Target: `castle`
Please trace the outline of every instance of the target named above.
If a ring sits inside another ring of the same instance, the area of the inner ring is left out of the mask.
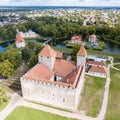
[[[62,57],[63,54],[60,52],[56,51],[53,49],[48,45],[46,45],[41,51],[38,56],[38,64],[36,65],[24,75],[20,78],[22,90],[23,98],[26,100],[32,101],[38,103],[50,105],[56,107],[73,111],[76,111],[79,104],[81,95],[84,85],[84,75],[86,59],[87,53],[83,45],[77,53],[77,62],[76,64],[71,61],[63,60]]]

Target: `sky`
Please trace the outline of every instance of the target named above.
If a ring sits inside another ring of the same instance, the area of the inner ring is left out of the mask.
[[[0,0],[0,6],[6,5],[9,6],[116,6],[120,7],[120,0]]]

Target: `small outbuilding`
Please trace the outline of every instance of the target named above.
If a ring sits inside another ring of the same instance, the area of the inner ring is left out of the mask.
[[[17,48],[21,48],[25,47],[25,41],[20,33],[18,33],[16,37],[16,39],[15,44]]]

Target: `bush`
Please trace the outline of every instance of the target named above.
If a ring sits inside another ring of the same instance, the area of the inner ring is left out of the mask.
[[[9,98],[7,95],[7,92],[2,88],[0,88],[0,105],[4,104],[2,103],[4,102],[8,102]]]

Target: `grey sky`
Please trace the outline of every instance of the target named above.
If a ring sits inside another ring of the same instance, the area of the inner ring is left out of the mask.
[[[16,5],[21,6],[19,5],[23,6],[23,5],[25,6],[30,5],[35,6],[33,5],[37,6],[35,5],[40,6],[119,6],[120,8],[120,0],[0,0],[0,5]]]

